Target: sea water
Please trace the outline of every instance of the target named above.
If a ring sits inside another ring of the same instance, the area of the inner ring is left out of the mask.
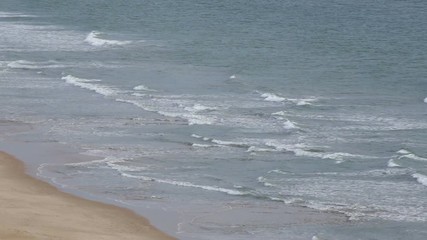
[[[27,134],[15,130],[2,134],[3,146],[12,141],[58,143],[83,155],[78,161],[61,157],[37,164],[37,174],[66,190],[117,203],[149,216],[155,225],[181,239],[425,239],[427,216],[427,33],[427,3],[417,0],[399,1],[387,0],[371,1],[257,0],[251,1],[135,0],[123,1],[89,0],[60,1],[2,0],[0,6],[0,108],[2,125],[14,123],[25,126]],[[170,227],[162,225],[166,221],[158,216],[172,216]]]

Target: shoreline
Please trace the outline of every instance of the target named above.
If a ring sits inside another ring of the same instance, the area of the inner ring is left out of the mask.
[[[0,217],[0,239],[103,239],[107,240],[111,239],[170,240],[175,239],[158,230],[150,224],[148,220],[130,210],[116,206],[81,198],[61,191],[48,183],[26,174],[23,162],[5,152],[0,151],[0,203],[2,207]]]

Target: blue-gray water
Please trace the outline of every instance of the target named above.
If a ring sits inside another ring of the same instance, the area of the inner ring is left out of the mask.
[[[118,201],[135,210],[146,204],[178,213],[178,231],[169,230],[181,239],[310,239],[315,235],[322,239],[425,239],[427,216],[427,64],[427,2],[415,0],[402,1],[392,0],[367,1],[264,0],[245,1],[165,0],[150,1],[136,0],[121,1],[91,0],[58,1],[50,0],[1,0],[0,5],[0,119],[31,124],[36,134],[20,137],[26,141],[57,142],[69,146],[92,159],[81,163],[50,162],[39,168],[39,174],[64,187]],[[304,220],[295,225],[280,221],[287,211],[282,205],[306,207],[326,213],[343,213],[350,222]]]

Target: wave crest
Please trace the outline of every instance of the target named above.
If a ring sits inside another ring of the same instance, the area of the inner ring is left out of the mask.
[[[98,36],[102,34],[102,33],[97,31],[93,31],[89,33],[86,38],[85,41],[93,46],[121,46],[126,45],[132,43],[132,41],[125,41],[113,40],[109,40],[103,39]]]

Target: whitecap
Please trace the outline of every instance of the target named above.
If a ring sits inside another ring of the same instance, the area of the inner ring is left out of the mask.
[[[412,178],[413,176],[417,181],[418,182],[423,185],[426,186],[427,186],[427,176],[422,174],[417,173],[413,173],[415,174],[412,174]]]
[[[95,79],[84,79],[75,77],[71,75],[68,75],[61,78],[64,80],[68,83],[78,87],[90,90],[102,95],[107,96],[115,95],[119,92],[118,91],[110,87],[99,84],[94,84],[97,82],[101,82],[101,80]]]
[[[18,61],[13,61],[7,64],[8,69],[9,68],[16,69],[23,69],[27,70],[28,69],[32,70],[37,69],[58,68],[63,68],[67,66],[63,65],[60,65],[53,61],[39,62],[35,62],[23,60],[16,60]]]
[[[427,96],[424,100],[424,103],[427,103]]]
[[[283,123],[283,127],[286,129],[299,129],[299,128],[296,124],[296,123],[289,120],[287,120]]]
[[[247,150],[247,152],[273,152],[277,151],[277,150],[269,148],[262,148],[254,146],[250,146]]]
[[[143,176],[137,176],[121,172],[121,175],[125,177],[134,178],[146,181],[150,181],[160,183],[173,185],[183,187],[188,187],[197,188],[210,191],[213,191],[225,193],[231,195],[236,195],[238,196],[247,195],[247,193],[231,189],[224,188],[216,186],[203,185],[195,184],[190,182],[178,181],[166,179],[162,179]]]
[[[137,85],[139,86],[135,86],[133,89],[133,90],[140,91],[144,91],[157,92],[157,90],[151,89],[143,85]]]
[[[402,149],[398,151],[397,152],[397,153],[402,154],[410,154],[410,152],[408,150]]]
[[[287,99],[276,95],[272,93],[264,93],[260,96],[263,97],[265,101],[278,102],[282,102],[286,100]]]
[[[275,185],[271,183],[268,182],[266,178],[261,176],[262,177],[258,177],[257,180],[257,181],[267,187],[274,187]]]
[[[272,115],[277,116],[286,116],[286,111],[280,111],[272,113]]]
[[[279,151],[293,152],[297,156],[303,156],[319,158],[323,159],[327,159],[336,160],[336,163],[341,163],[347,158],[360,158],[364,159],[369,158],[373,158],[375,157],[362,155],[348,153],[344,152],[340,152],[326,153],[315,150],[311,150],[314,148],[301,143],[295,144],[283,144],[278,141],[274,140],[265,140],[265,145],[273,148]]]
[[[192,134],[191,137],[197,138],[200,139],[204,137],[201,136],[196,134]]]
[[[402,149],[397,152],[397,153],[402,154],[402,155],[397,158],[400,159],[405,158],[414,160],[419,161],[427,161],[427,158],[422,157],[418,156],[415,154],[407,150],[403,149]]]
[[[205,144],[201,144],[193,143],[191,145],[192,147],[201,148],[207,148],[216,147],[213,145]]]
[[[132,43],[132,41],[125,41],[113,40],[109,40],[103,39],[99,37],[102,33],[97,31],[93,31],[89,33],[84,41],[94,46],[119,46],[126,45]]]
[[[185,107],[184,110],[191,112],[198,112],[203,111],[214,110],[218,109],[216,107],[212,107],[206,106],[199,104],[194,104],[193,106],[189,107]]]
[[[70,163],[64,164],[67,166],[79,167],[84,166],[86,167],[94,165],[104,164],[111,163],[123,162],[123,160],[118,158],[112,157],[105,157],[107,158],[96,160],[88,161],[84,162]]]
[[[388,162],[387,166],[390,168],[399,167],[400,167],[400,165],[396,163],[395,163],[393,159],[390,159]]]
[[[225,141],[216,139],[212,139],[211,142],[214,143],[219,144],[217,145],[222,145],[226,146],[242,148],[246,148],[250,147],[247,143],[241,142]]]
[[[35,18],[38,16],[34,15],[30,15],[17,12],[13,13],[15,12],[0,12],[0,18]]]
[[[301,106],[312,105],[312,102],[318,101],[318,99],[316,98],[304,98],[302,99],[286,99],[289,101],[296,104],[297,106]]]

